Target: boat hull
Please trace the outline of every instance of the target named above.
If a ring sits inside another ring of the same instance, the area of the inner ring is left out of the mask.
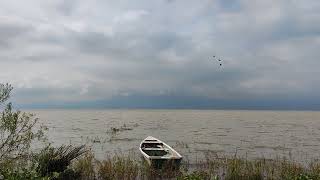
[[[150,159],[146,160],[151,167],[159,169],[160,168],[168,168],[175,169],[179,168],[181,163],[182,159]]]

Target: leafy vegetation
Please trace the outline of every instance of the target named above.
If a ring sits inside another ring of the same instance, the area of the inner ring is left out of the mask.
[[[66,146],[63,145],[58,148],[54,148],[49,146],[45,148],[38,154],[34,156],[35,163],[37,164],[37,172],[42,176],[52,176],[54,172],[55,173],[61,173],[65,171],[71,163],[71,161],[80,156],[86,152],[83,146],[74,147],[70,145]]]
[[[30,147],[33,142],[46,142],[46,138],[44,133],[46,129],[46,127],[39,124],[38,119],[32,114],[14,110],[12,103],[6,103],[10,96],[12,90],[12,86],[8,84],[0,84],[0,108],[1,112],[0,121],[0,179],[50,179],[66,177],[76,177],[76,174],[68,168],[72,160],[77,158],[85,152],[84,146],[74,147],[70,145],[68,146],[63,146],[56,148],[52,147],[49,145],[44,148],[38,153],[31,153]]]
[[[38,118],[35,118],[33,114],[23,112],[14,110],[12,103],[7,103],[7,101],[10,97],[10,94],[13,89],[11,85],[7,84],[0,84],[0,108],[1,112],[0,119],[0,177],[6,179],[30,179],[37,178],[38,176],[35,170],[35,166],[30,162],[31,158],[30,147],[32,142],[37,141],[45,141],[44,131],[47,129],[43,126],[39,125]]]
[[[12,89],[11,85],[5,84],[0,84],[0,107],[4,107],[0,117],[0,165],[4,163],[8,164],[13,162],[19,159],[25,159],[28,155],[30,146],[32,141],[36,140],[40,140],[44,137],[44,133],[45,127],[41,126],[36,129],[35,126],[38,122],[38,118],[35,118],[33,114],[28,113],[24,113],[20,111],[14,111],[11,103],[5,104],[6,100],[10,97],[10,93]]]

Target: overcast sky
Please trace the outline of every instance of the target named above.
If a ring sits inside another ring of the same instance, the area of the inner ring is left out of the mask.
[[[142,99],[148,101],[143,105],[151,106],[162,101],[161,107],[184,105],[184,100],[192,107],[201,107],[205,103],[209,104],[223,102],[227,104],[236,102],[245,107],[250,102],[298,103],[302,101],[306,105],[320,102],[320,0],[138,0],[119,0],[115,1],[99,0],[31,0],[25,1],[11,0],[9,1],[0,1],[0,82],[10,82],[14,87],[12,100],[18,104],[45,106],[48,105],[95,104],[117,103],[117,100],[124,101],[119,106],[126,106],[126,103],[139,104]],[[222,67],[212,56],[214,55],[222,59]]]

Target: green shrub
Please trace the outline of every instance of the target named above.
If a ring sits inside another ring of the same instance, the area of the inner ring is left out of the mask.
[[[17,168],[10,168],[2,169],[0,170],[0,174],[1,174],[3,178],[1,179],[10,180],[24,180],[28,179],[32,180],[39,179],[45,180],[50,178],[48,177],[42,177],[38,174],[34,168],[30,167],[21,167]]]
[[[77,158],[86,152],[87,151],[83,148],[85,147],[84,145],[76,147],[71,146],[73,145],[69,145],[67,146],[63,145],[58,148],[56,148],[49,146],[45,148],[38,154],[34,155],[34,160],[37,165],[37,172],[42,176],[48,176],[46,175],[52,176],[54,172],[61,173],[65,171],[71,163],[73,159]]]
[[[33,114],[25,113],[18,111],[13,110],[13,107],[11,103],[5,104],[5,102],[9,99],[12,88],[9,84],[0,84],[0,108],[2,105],[5,109],[1,112],[0,119],[0,132],[1,136],[0,141],[0,167],[4,162],[15,161],[21,159],[25,160],[28,156],[31,143],[34,140],[44,140],[44,130],[47,129],[43,126],[36,127],[39,118],[35,118]]]
[[[37,141],[45,142],[44,130],[45,132],[46,128],[38,123],[38,118],[35,118],[33,114],[21,112],[14,109],[11,103],[6,103],[10,96],[12,90],[12,86],[8,84],[0,84],[0,111],[1,109],[0,115],[0,176],[6,179],[36,179],[40,177],[34,168],[34,164],[30,163],[31,159],[30,152],[30,147],[32,142]]]

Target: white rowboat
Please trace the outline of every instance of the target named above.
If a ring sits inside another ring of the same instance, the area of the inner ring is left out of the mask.
[[[140,144],[140,148],[139,149],[142,154],[142,155],[149,165],[159,168],[160,166],[161,168],[164,163],[177,167],[181,164],[182,156],[171,147],[165,143],[158,139],[151,136],[148,136],[147,138],[143,140]]]

